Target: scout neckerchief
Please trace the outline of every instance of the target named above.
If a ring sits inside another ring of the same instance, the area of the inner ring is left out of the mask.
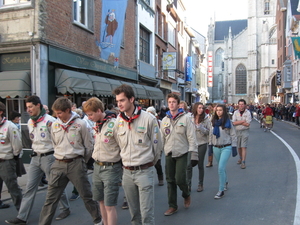
[[[37,116],[32,116],[30,117],[32,120],[34,128],[35,127],[37,127],[37,123],[38,123],[44,120],[46,112],[44,108],[43,107],[39,115]]]
[[[103,125],[106,121],[111,119],[112,118],[116,118],[116,114],[111,112],[108,112],[105,117],[104,117],[102,121],[98,121],[97,120],[96,125],[93,129],[98,133],[101,132],[102,127]]]
[[[74,116],[70,121],[69,119],[69,123],[68,121],[65,125],[61,124],[60,125],[64,131],[68,133],[68,128],[73,124],[76,119],[77,118],[79,117]]]
[[[3,124],[7,121],[6,117],[3,117],[3,118],[0,123],[0,128],[1,128]]]
[[[246,110],[242,111],[239,110],[241,118],[242,116],[245,111]]]
[[[181,108],[179,108],[178,111],[178,113],[173,117],[170,111],[169,110],[166,114],[168,118],[175,120],[181,115],[185,113],[183,109]]]
[[[131,129],[130,124],[131,123],[140,116],[142,108],[140,106],[136,106],[134,111],[133,116],[128,118],[125,114],[126,113],[122,112],[121,111],[120,116],[124,121],[128,122],[128,128]]]

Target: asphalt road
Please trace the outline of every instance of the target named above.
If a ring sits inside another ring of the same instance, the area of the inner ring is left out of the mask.
[[[272,132],[263,132],[258,123],[253,119],[250,130],[250,137],[248,149],[248,155],[246,163],[247,168],[243,170],[236,164],[238,157],[230,158],[227,168],[227,172],[229,180],[229,187],[223,198],[215,201],[214,196],[218,190],[218,180],[217,165],[215,161],[213,167],[205,169],[204,192],[196,193],[198,172],[194,167],[192,192],[191,197],[192,201],[190,209],[184,209],[181,194],[178,188],[178,197],[179,209],[177,213],[171,216],[164,216],[164,212],[168,209],[167,198],[167,186],[158,186],[156,180],[155,191],[155,217],[156,225],[229,225],[299,225],[294,222],[297,194],[297,170],[294,159],[289,150]],[[70,202],[71,208],[71,215],[66,219],[59,221],[52,221],[56,225],[64,225],[68,224],[77,225],[84,225],[93,224],[90,216],[86,210],[80,197],[78,200]],[[289,124],[279,121],[275,121],[273,132],[275,133],[288,143],[299,157],[300,152],[299,145],[299,134],[300,130]],[[41,207],[44,202],[46,189],[38,192],[29,220],[28,224],[37,225]],[[119,200],[117,208],[118,214],[118,225],[130,225],[130,216],[128,210],[122,210],[121,205],[122,205],[124,193],[122,188],[120,188]],[[3,220],[13,218],[18,214],[11,202],[7,202],[12,206],[9,209],[0,209],[0,224],[6,224]],[[67,188],[68,194],[71,194],[73,184],[69,184]]]

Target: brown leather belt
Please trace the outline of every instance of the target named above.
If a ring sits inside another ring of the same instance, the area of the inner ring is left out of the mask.
[[[151,162],[138,166],[123,166],[123,168],[130,170],[141,170],[146,169],[153,166],[154,165],[153,162]]]
[[[223,148],[229,146],[231,146],[231,144],[228,144],[224,145],[214,145],[214,147],[219,148]]]
[[[54,154],[54,151],[50,151],[52,152],[43,153],[33,152],[32,156],[31,154],[32,157],[37,156],[41,157],[50,155]]]
[[[58,161],[68,163],[73,162],[75,159],[82,158],[81,154],[80,156],[74,157],[76,158],[66,159],[55,159]]]
[[[102,162],[96,161],[94,162],[100,166],[111,166],[116,164],[121,163],[121,161],[115,162]]]
[[[2,159],[0,158],[0,163],[3,162],[7,161],[4,159]]]

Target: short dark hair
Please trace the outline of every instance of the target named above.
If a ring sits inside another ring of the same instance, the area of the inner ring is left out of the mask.
[[[177,94],[173,93],[169,93],[167,96],[167,102],[169,98],[173,98],[178,101],[177,102],[179,105],[180,103],[180,98]]]
[[[6,109],[6,107],[4,103],[0,102],[0,111],[4,112],[3,113],[3,115],[5,115]]]
[[[52,110],[55,111],[60,110],[64,112],[68,109],[70,109],[70,112],[72,107],[72,102],[68,99],[64,97],[59,97],[61,98],[56,99],[52,106]]]
[[[108,104],[107,108],[108,110],[112,110],[114,107],[115,106],[111,103],[109,104]]]
[[[130,85],[124,84],[121,85],[113,90],[113,95],[118,95],[122,93],[124,93],[125,96],[129,99],[133,97],[135,98],[135,95],[133,89]]]
[[[13,111],[9,114],[8,119],[12,121],[13,120],[17,117],[21,117],[21,114],[20,113],[16,111]]]
[[[43,105],[40,98],[38,96],[32,95],[34,96],[28,96],[30,97],[26,98],[26,103],[33,103],[31,104],[36,105],[40,104],[40,108],[42,111]]]
[[[238,103],[241,102],[243,102],[246,106],[246,101],[244,99],[240,99],[239,98]]]

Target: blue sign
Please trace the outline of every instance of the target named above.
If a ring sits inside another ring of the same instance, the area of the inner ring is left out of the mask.
[[[102,0],[102,15],[100,35],[100,41],[95,43],[100,47],[101,51],[100,58],[107,60],[109,57],[113,56],[115,61],[114,66],[118,67],[119,61],[120,47],[123,35],[123,31],[125,16],[127,5],[127,0]]]
[[[190,56],[186,57],[186,64],[185,69],[186,67],[185,72],[185,81],[192,81],[192,58],[193,57]]]

